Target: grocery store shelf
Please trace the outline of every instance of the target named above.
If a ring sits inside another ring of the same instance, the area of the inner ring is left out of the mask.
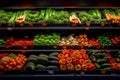
[[[55,26],[57,27],[0,27],[0,30],[10,30],[8,31],[17,30],[83,30],[96,29],[113,29],[111,30],[116,29],[120,29],[120,27],[94,27],[96,26],[92,27],[61,27],[63,26],[59,27]]]
[[[0,52],[59,52],[63,49],[2,49],[4,50],[0,50]],[[112,51],[120,51],[120,49],[86,49],[86,51],[96,50],[99,51],[109,51],[107,52]],[[75,50],[75,49],[74,48],[74,50]],[[76,50],[77,50],[77,49],[76,48]]]

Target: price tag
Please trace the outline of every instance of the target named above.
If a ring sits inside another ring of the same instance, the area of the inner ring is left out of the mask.
[[[91,28],[87,27],[86,26],[85,30],[89,30]]]
[[[14,29],[12,27],[8,27],[7,29],[8,31],[12,31]]]
[[[50,74],[54,74],[54,71],[52,70],[48,70],[49,75]]]

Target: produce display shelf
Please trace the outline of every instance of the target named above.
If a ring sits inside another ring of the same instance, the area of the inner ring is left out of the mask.
[[[28,52],[59,52],[63,50],[64,49],[3,49],[5,50],[0,50],[0,52],[25,52],[23,51]],[[119,49],[84,49],[87,51],[95,50],[102,51],[109,51],[107,52],[112,51],[120,51]],[[77,50],[79,49],[75,49],[73,50]]]
[[[57,27],[0,27],[0,30],[10,30],[8,31],[12,30],[10,31],[15,30],[83,30],[96,29],[94,30],[98,29],[102,29],[102,30],[106,29],[110,30],[109,29],[111,30],[116,29],[120,29],[120,27],[96,27],[98,26],[90,27],[59,27],[55,26]]]

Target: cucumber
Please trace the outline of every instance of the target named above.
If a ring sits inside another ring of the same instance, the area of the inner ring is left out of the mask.
[[[49,65],[51,66],[47,66],[47,70],[57,70],[59,68],[56,66]]]
[[[49,56],[49,58],[47,59],[52,60],[59,60],[59,58],[54,56]]]
[[[44,65],[38,64],[37,64],[35,68],[35,70],[46,70],[46,67]]]
[[[93,62],[96,62],[97,61],[96,57],[91,55],[90,58]]]
[[[39,64],[46,65],[48,64],[48,59],[42,57],[38,57],[37,60],[38,65]]]
[[[35,63],[37,62],[37,58],[31,58],[33,57],[27,59],[29,60],[27,61]]]
[[[51,52],[49,56],[56,56],[56,58],[59,53],[57,52],[53,52],[52,54]]]
[[[52,60],[48,62],[51,64],[49,65],[59,66],[59,65],[58,61]]]
[[[38,56],[33,54],[28,57],[29,58],[37,58]]]
[[[115,58],[115,59],[119,64],[120,60],[119,58]]]
[[[27,65],[25,66],[25,70],[34,70],[35,68],[35,64],[31,62],[27,63]]]
[[[101,67],[110,67],[110,63],[103,63],[105,64],[101,64]]]
[[[98,58],[97,63],[103,63],[107,61],[107,59],[99,59]]]
[[[96,67],[96,68],[100,69],[100,65],[98,63],[94,63]]]
[[[111,67],[105,67],[107,68],[104,68],[102,69],[108,71],[111,70]]]
[[[48,58],[48,55],[44,54],[39,54],[39,57]]]

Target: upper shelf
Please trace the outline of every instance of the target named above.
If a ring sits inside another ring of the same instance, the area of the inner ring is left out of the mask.
[[[92,29],[90,30],[94,29],[92,30],[96,29],[94,30],[99,29],[111,29],[109,30],[113,29],[112,30],[116,29],[120,29],[120,27],[96,27],[98,26],[94,27],[62,27],[64,26],[59,27],[55,26],[57,27],[0,27],[0,30],[6,30],[10,31],[15,30],[88,30]]]

